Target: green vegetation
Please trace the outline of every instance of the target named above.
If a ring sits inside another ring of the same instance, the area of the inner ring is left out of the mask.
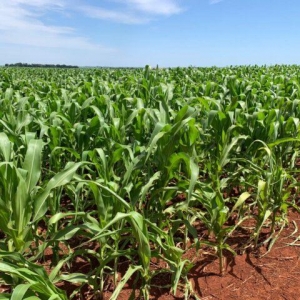
[[[134,277],[135,287],[145,299],[149,299],[149,291],[154,277],[160,273],[168,273],[172,277],[169,288],[173,292],[183,285],[187,298],[193,292],[188,280],[188,274],[193,264],[183,254],[194,246],[197,251],[209,247],[220,261],[220,274],[226,273],[226,255],[237,255],[228,240],[251,221],[249,238],[243,247],[257,247],[267,242],[270,250],[287,220],[288,207],[298,208],[296,194],[299,184],[298,180],[300,97],[300,69],[296,66],[209,68],[151,69],[147,66],[143,69],[36,69],[0,68],[0,278],[2,283],[11,287],[0,299],[73,299],[83,286],[88,285],[101,300],[107,280],[113,277],[116,287],[110,299],[116,299],[127,281]],[[88,272],[71,272],[78,256],[91,265]],[[70,297],[56,286],[64,280],[78,285]],[[51,269],[48,273],[41,265],[46,249],[53,249]],[[128,260],[130,265],[120,281],[117,271],[120,261]],[[165,261],[165,269],[153,269],[150,262],[154,260]],[[204,228],[208,233],[200,236],[194,224]],[[260,235],[263,228],[269,229],[267,236]],[[69,251],[59,251],[63,247]]]

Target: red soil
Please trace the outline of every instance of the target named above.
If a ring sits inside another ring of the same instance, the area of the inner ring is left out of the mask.
[[[218,260],[215,256],[208,252],[201,251],[197,254],[195,250],[190,248],[185,256],[195,263],[189,275],[189,280],[197,297],[203,300],[212,300],[214,299],[227,300],[235,299],[240,300],[262,300],[266,299],[279,300],[283,299],[288,300],[300,300],[300,233],[295,231],[300,225],[300,214],[291,210],[288,217],[289,221],[288,227],[284,228],[276,242],[269,253],[266,253],[266,247],[262,246],[256,252],[249,248],[239,255],[234,257],[230,254],[227,258],[227,268],[224,276],[219,276],[219,264]],[[170,294],[167,289],[159,288],[152,288],[150,292],[151,299],[164,300],[175,300],[184,299],[183,291],[178,291],[176,295]],[[132,290],[129,283],[118,298],[124,300],[129,299]],[[164,285],[170,282],[168,277],[160,277],[155,284]],[[238,249],[239,239],[243,239],[243,236],[233,238],[231,242],[234,249]],[[112,291],[105,292],[105,299],[109,299]],[[143,299],[137,294],[135,299]],[[299,236],[299,242],[296,241]],[[195,299],[193,296],[189,299]],[[287,245],[293,243],[295,245]]]
[[[227,267],[224,276],[219,276],[219,261],[210,249],[202,248],[197,252],[194,248],[187,251],[184,256],[192,261],[194,265],[189,274],[189,281],[197,297],[202,300],[220,299],[225,300],[237,299],[248,300],[263,300],[267,299],[278,300],[300,300],[300,231],[300,214],[290,209],[288,216],[289,224],[282,231],[278,239],[268,254],[265,244],[255,251],[250,247],[246,249],[240,249],[241,245],[245,243],[249,237],[249,232],[238,232],[227,241],[238,254],[235,258],[231,253],[225,253],[227,260]],[[170,293],[169,289],[162,286],[170,284],[171,277],[166,274],[160,274],[153,279],[152,283],[156,287],[151,287],[150,298],[160,300],[175,300],[184,299],[184,291],[180,286],[176,295]],[[91,268],[90,263],[78,256],[71,265],[71,272],[77,272],[88,273]],[[74,299],[100,299],[93,296],[93,291],[85,285]],[[46,248],[44,260],[40,262],[49,274],[52,268],[50,264],[53,250]],[[118,298],[122,300],[128,300],[132,292],[132,279],[125,286]],[[104,299],[110,299],[114,289],[113,280],[110,278],[106,281]],[[66,291],[70,295],[79,285],[63,282],[58,284],[58,287]],[[122,261],[119,267],[119,278],[125,273],[128,267],[128,261]],[[153,261],[152,268],[157,269],[166,267],[165,263]],[[59,254],[63,256],[68,253],[68,248],[61,243],[60,246],[61,250]],[[10,291],[10,286],[0,285],[0,293]],[[197,229],[200,236],[207,234],[198,223]],[[265,239],[269,231],[265,228],[262,234]],[[137,290],[135,299],[143,299]],[[92,249],[96,249],[97,245],[89,245]],[[188,299],[197,299],[192,296]]]

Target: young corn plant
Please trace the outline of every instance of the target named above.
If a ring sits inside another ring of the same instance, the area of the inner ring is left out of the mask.
[[[72,178],[76,170],[81,164],[71,165],[61,172],[56,174],[43,189],[38,184],[42,170],[41,166],[42,152],[44,144],[42,140],[31,139],[28,144],[26,154],[20,168],[12,161],[14,154],[12,148],[12,144],[5,134],[1,132],[0,137],[2,142],[0,148],[0,153],[3,160],[0,164],[0,204],[1,208],[0,213],[1,217],[0,224],[0,229],[6,234],[7,244],[7,251],[13,251],[22,252],[27,249],[33,240],[33,233],[38,221],[43,217],[46,212],[48,207],[47,200],[54,189],[68,183]]]
[[[257,193],[255,203],[258,210],[257,217],[257,223],[254,235],[255,245],[257,247],[259,240],[260,233],[262,228],[269,219],[271,220],[270,236],[265,243],[270,240],[272,240],[269,247],[270,250],[278,236],[275,236],[276,223],[279,222],[284,226],[286,222],[286,217],[288,208],[291,204],[288,202],[291,192],[289,185],[293,178],[282,165],[282,151],[276,154],[276,146],[298,141],[297,139],[291,138],[286,139],[279,139],[274,143],[267,145],[261,141],[256,141],[262,145],[258,152],[264,153],[264,158],[260,155],[258,159],[266,164],[261,166],[261,170],[258,175],[259,181],[258,179]]]
[[[173,293],[183,284],[186,298],[193,294],[187,278],[192,264],[183,257],[186,249],[206,243],[215,249],[220,261],[220,273],[224,272],[226,251],[232,251],[228,237],[248,218],[255,218],[256,226],[252,237],[255,244],[260,244],[262,228],[270,227],[269,248],[273,245],[279,232],[278,225],[284,225],[289,205],[298,209],[297,201],[299,146],[299,81],[299,68],[295,66],[254,67],[152,69],[148,65],[143,69],[36,69],[0,68],[0,233],[3,237],[0,246],[3,252],[0,263],[7,264],[5,273],[0,276],[17,288],[2,297],[17,299],[37,297],[43,299],[65,299],[63,294],[52,286],[63,280],[79,284],[70,297],[75,298],[84,284],[89,284],[94,291],[94,297],[103,297],[107,278],[113,276],[115,284],[113,299],[120,297],[124,284],[131,278],[135,282],[134,289],[140,289],[142,298],[148,299],[153,277],[161,272],[170,273],[172,277],[170,287]],[[53,248],[52,270],[48,278],[32,265],[28,265],[39,289],[24,274],[25,262],[11,256],[21,252],[31,263],[40,259],[48,246]],[[93,265],[88,274],[61,272],[75,263],[78,256]],[[204,224],[211,234],[211,238],[199,240],[198,233],[194,225],[194,221]],[[118,278],[119,261],[126,259],[131,263],[122,280]],[[168,267],[153,271],[148,263],[151,258],[165,261]],[[37,233],[41,220],[45,223],[47,233]],[[59,253],[61,242],[70,250],[67,254]],[[293,191],[294,202],[289,199]],[[79,241],[80,246],[72,246]]]
[[[42,266],[38,266],[28,261],[19,253],[0,251],[0,276],[5,279],[6,284],[12,285],[12,289],[11,293],[5,293],[1,294],[0,299],[18,299],[22,300],[29,299],[44,300],[48,299],[57,300],[68,300],[66,293],[57,288],[50,280],[45,270]]]

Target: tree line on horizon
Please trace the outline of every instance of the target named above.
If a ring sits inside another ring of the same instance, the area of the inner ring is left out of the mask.
[[[9,63],[5,64],[5,67],[27,67],[44,68],[79,68],[79,67],[74,65],[56,64],[38,64],[34,63],[34,64],[23,63],[7,64]]]

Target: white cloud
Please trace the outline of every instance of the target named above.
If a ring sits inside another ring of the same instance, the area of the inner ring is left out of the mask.
[[[0,43],[3,44],[20,45],[34,47],[73,49],[81,49],[104,52],[114,51],[115,50],[91,42],[88,38],[76,34],[76,30],[73,28],[65,26],[60,26],[48,25],[43,21],[43,17],[47,12],[52,11],[56,12],[64,9],[66,2],[59,0],[1,0],[0,5],[1,16],[0,21]]]
[[[120,2],[122,2],[126,4],[132,8],[133,9],[141,11],[147,13],[151,14],[164,15],[171,15],[180,13],[183,9],[173,0],[124,0]]]
[[[61,8],[65,7],[65,2],[61,0],[11,0],[9,1],[10,5],[25,5],[37,8],[44,8],[42,9],[48,8],[52,8],[50,9],[57,8]],[[8,1],[4,0],[3,2],[7,2]]]
[[[98,6],[83,5],[78,8],[80,10],[89,17],[94,18],[113,21],[113,22],[129,24],[136,24],[147,23],[152,20],[156,17],[161,16],[170,16],[182,12],[183,8],[177,4],[175,0],[110,0],[123,5],[122,6],[121,9],[108,9]]]
[[[79,12],[87,17],[111,21],[116,23],[137,24],[147,23],[159,17],[167,17],[184,11],[178,3],[183,0],[113,0],[98,1],[98,5],[90,6],[83,0],[0,0],[0,9],[1,13],[0,24],[0,63],[10,63],[15,61],[49,63],[64,63],[86,65],[90,64],[92,58],[96,59],[96,64],[103,65],[103,64],[112,65],[117,62],[119,50],[92,41],[84,34],[79,34],[76,28],[69,26],[57,25],[55,16],[59,15],[71,17]]]
[[[129,12],[129,13],[106,9],[98,7],[88,6],[80,6],[78,9],[82,12],[87,16],[91,18],[93,18],[112,21],[114,22],[128,24],[136,24],[147,23],[150,19],[147,17],[137,17],[136,15]]]
[[[26,31],[30,30],[47,33],[51,33],[62,34],[71,33],[74,29],[67,27],[51,26],[47,26],[38,19],[38,15],[36,12],[28,10],[20,6],[14,4],[10,5],[5,5],[5,1],[0,3],[0,10],[3,14],[0,20],[0,30],[5,31],[9,31],[9,33],[16,30]]]
[[[224,0],[210,0],[210,4],[216,4],[223,1]]]

